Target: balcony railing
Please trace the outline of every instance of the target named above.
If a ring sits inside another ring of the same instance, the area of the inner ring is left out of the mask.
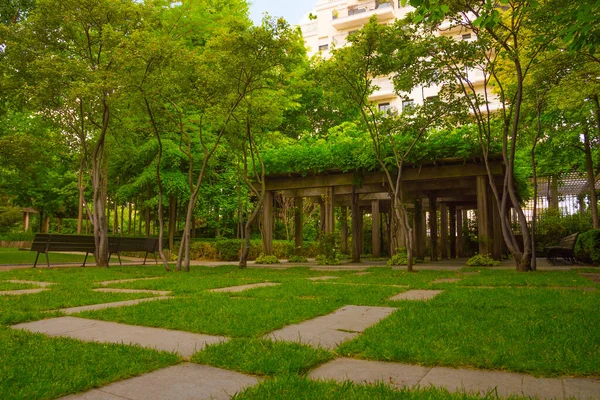
[[[394,4],[391,0],[375,0],[377,1],[372,1],[350,6],[344,9],[338,10],[337,9],[332,12],[332,17],[334,20],[346,18],[365,13],[371,12],[376,10],[389,8],[393,10]]]
[[[318,28],[318,24],[317,22],[313,22],[302,26],[302,32],[305,34],[316,32]]]

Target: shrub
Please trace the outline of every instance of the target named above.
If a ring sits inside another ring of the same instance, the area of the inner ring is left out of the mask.
[[[258,264],[275,264],[279,263],[279,261],[277,257],[273,255],[264,255],[263,253],[259,253],[261,254],[256,258],[255,262]]]
[[[491,267],[496,266],[500,264],[500,262],[493,259],[489,254],[487,255],[476,254],[476,255],[467,260],[466,265],[472,267]]]
[[[300,255],[294,255],[288,258],[288,262],[299,263],[307,262],[309,260],[305,257]]]
[[[407,265],[408,261],[406,249],[398,249],[395,255],[392,256],[387,262],[387,266],[400,266]]]
[[[591,221],[591,216],[589,212],[584,214],[563,215],[558,209],[547,209],[541,213],[536,229],[536,248],[541,251],[546,247],[558,244],[562,238],[577,232],[585,232],[592,228]]]
[[[600,265],[600,228],[579,234],[574,250],[575,256],[578,261],[596,265]]]
[[[340,254],[336,242],[336,238],[335,234],[331,233],[323,233],[319,241],[319,254],[316,258],[317,264],[322,265],[336,265],[340,264]]]

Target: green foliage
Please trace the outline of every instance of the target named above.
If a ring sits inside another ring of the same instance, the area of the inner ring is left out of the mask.
[[[230,261],[235,261],[239,260],[240,250],[242,241],[238,239],[203,239],[199,240],[193,240],[191,243],[190,255],[192,260],[207,260]],[[294,243],[281,240],[273,240],[273,250],[274,256],[278,259],[289,259],[294,253]],[[249,260],[254,260],[263,252],[261,240],[251,240],[249,255]],[[303,252],[306,256],[313,257],[318,254],[318,246],[312,242],[305,242]],[[174,254],[179,250],[177,245]]]
[[[278,264],[279,260],[276,256],[272,255],[264,255],[263,253],[259,253],[261,254],[256,258],[255,263],[258,264]]]
[[[307,262],[308,260],[305,256],[299,255],[292,255],[292,256],[288,258],[288,262],[293,263],[300,263]]]
[[[337,236],[333,233],[323,233],[318,242],[319,253],[316,258],[317,264],[322,265],[340,265],[340,257],[339,248],[337,244]]]
[[[490,254],[486,255],[476,254],[476,255],[472,257],[467,260],[466,265],[470,267],[491,267],[496,266],[500,264],[500,262],[493,259]]]
[[[574,233],[587,231],[592,228],[590,212],[583,214],[578,213],[570,215],[564,215],[557,209],[547,209],[541,213],[537,224],[536,233],[536,248],[542,251],[546,247],[558,244],[561,239]]]
[[[600,229],[596,229],[580,234],[574,249],[575,256],[578,261],[590,263],[600,267]]]
[[[405,248],[401,249],[398,249],[394,255],[387,261],[387,266],[400,266],[407,265],[408,263],[407,253]]]
[[[338,170],[343,172],[360,170],[371,171],[380,169],[375,155],[371,138],[367,132],[359,127],[357,123],[345,122],[340,125],[330,129],[325,137],[306,135],[295,142],[290,142],[286,145],[274,147],[266,150],[263,157],[267,173],[272,174],[299,172],[306,174],[323,172],[329,170]],[[481,148],[477,140],[476,126],[467,124],[462,126],[450,129],[432,129],[426,132],[422,138],[411,151],[406,160],[410,163],[416,165],[433,162],[446,158],[456,158],[467,160],[481,155]],[[382,157],[390,169],[395,170],[395,163],[392,149],[389,144],[382,143]],[[407,138],[399,135],[393,139],[399,149],[408,146]],[[491,144],[491,153],[499,152],[501,143],[494,140]]]

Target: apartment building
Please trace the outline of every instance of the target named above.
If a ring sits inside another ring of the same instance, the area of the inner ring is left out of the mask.
[[[301,26],[305,43],[307,47],[309,56],[319,53],[326,58],[330,55],[330,51],[334,48],[339,48],[346,45],[348,35],[359,30],[375,15],[380,23],[387,24],[404,17],[413,9],[409,6],[402,6],[402,0],[319,0],[311,13],[316,18]],[[393,110],[401,111],[415,104],[422,104],[428,99],[437,96],[439,90],[438,86],[420,87],[401,96],[396,95],[393,85],[390,79],[386,77],[375,77],[372,83],[379,88],[370,96],[370,100],[376,102],[380,111]],[[459,26],[452,26],[446,21],[439,26],[438,34],[452,37],[456,40],[472,40],[475,34]],[[468,70],[469,80],[473,83],[475,88],[483,93],[484,74],[480,69]],[[496,109],[500,107],[500,103],[495,99],[490,102],[490,109]]]

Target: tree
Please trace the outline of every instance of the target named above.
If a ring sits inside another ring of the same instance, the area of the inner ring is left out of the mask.
[[[131,1],[103,0],[40,0],[26,20],[13,26],[8,37],[5,60],[11,65],[10,76],[23,84],[21,97],[29,109],[43,115],[80,142],[82,165],[90,165],[93,196],[88,212],[92,220],[96,245],[95,254],[97,265],[108,266],[108,227],[105,214],[107,189],[107,157],[105,146],[111,129],[115,102],[122,92],[123,59],[118,51],[140,23],[141,14],[138,10],[144,5]]]
[[[422,106],[415,105],[411,111],[397,115],[378,112],[376,104],[369,101],[369,97],[377,87],[372,80],[378,76],[392,76],[397,94],[410,92],[419,85],[428,86],[432,84],[438,79],[429,68],[422,67],[427,45],[424,41],[414,46],[416,31],[401,23],[395,27],[380,25],[374,18],[361,31],[349,38],[352,45],[333,51],[332,59],[324,61],[317,67],[321,69],[321,75],[327,79],[329,89],[336,92],[345,101],[341,106],[355,110],[359,114],[362,126],[369,134],[378,166],[384,172],[391,196],[395,219],[402,228],[408,261],[408,270],[413,271],[413,236],[408,214],[404,201],[402,186],[402,171],[407,158],[416,145],[450,108],[452,103],[443,103],[436,101],[425,102]],[[358,241],[354,241],[353,260],[357,263],[360,259],[360,253],[357,246]],[[353,214],[356,219],[357,207],[354,207]]]

